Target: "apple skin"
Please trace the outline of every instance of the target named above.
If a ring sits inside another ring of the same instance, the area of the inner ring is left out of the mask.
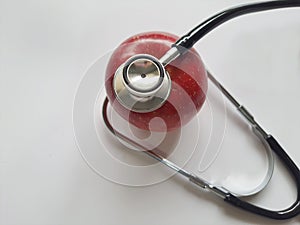
[[[154,111],[143,113],[130,111],[119,103],[113,91],[113,80],[115,72],[127,59],[136,54],[148,54],[160,59],[171,47],[178,38],[177,36],[163,32],[148,32],[135,35],[129,38],[119,45],[114,51],[110,59],[106,69],[106,78],[105,85],[107,96],[115,111],[125,119],[129,121],[133,125],[141,129],[160,132],[173,131],[188,123],[197,113],[201,108],[206,98],[207,86],[207,74],[203,63],[198,53],[192,49],[169,64],[165,68],[169,75],[172,81],[172,86],[170,94],[167,101],[159,108]],[[151,120],[158,117],[162,120]]]

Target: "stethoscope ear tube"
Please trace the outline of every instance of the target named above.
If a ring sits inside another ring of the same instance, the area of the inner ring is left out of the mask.
[[[275,139],[273,136],[269,135],[266,139],[266,141],[270,147],[277,155],[288,170],[293,177],[295,181],[297,189],[297,199],[290,207],[283,210],[277,211],[273,211],[256,206],[248,202],[246,202],[239,198],[231,194],[227,195],[224,200],[225,201],[235,206],[251,212],[257,214],[274,219],[281,220],[289,219],[296,216],[300,214],[300,172],[298,168],[292,160],[285,151]]]
[[[288,208],[284,210],[278,211],[274,211],[262,208],[254,205],[245,201],[229,192],[225,196],[223,200],[233,205],[256,214],[271,218],[280,220],[289,219],[296,216],[300,213],[300,173],[299,169],[285,151],[275,139],[272,135],[266,133],[262,127],[257,123],[253,115],[231,95],[219,81],[207,70],[208,77],[212,82],[224,95],[236,108],[240,113],[249,123],[252,127],[253,131],[263,142],[270,150],[276,154],[291,174],[296,182],[297,192],[297,199],[294,204]]]

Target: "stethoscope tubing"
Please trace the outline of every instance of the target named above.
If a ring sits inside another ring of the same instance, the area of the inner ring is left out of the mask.
[[[222,198],[225,202],[250,212],[266,217],[279,220],[289,219],[299,215],[300,213],[300,172],[297,166],[272,135],[268,134],[255,120],[248,110],[237,101],[212,74],[208,72],[208,77],[212,82],[237,109],[240,113],[250,124],[254,132],[266,145],[269,149],[277,155],[294,179],[297,190],[297,197],[295,202],[290,207],[278,211],[266,209],[245,201],[228,190],[222,187],[215,186],[180,167],[163,156],[163,152],[158,149],[153,150],[149,150],[114,129],[109,120],[107,113],[109,101],[106,98],[103,104],[103,110],[102,112],[104,123],[111,133],[125,141],[131,145],[140,148],[146,154],[162,163],[166,166],[182,175],[198,186],[215,194]],[[209,18],[197,26],[185,35],[181,37],[165,55],[160,59],[161,64],[165,66],[176,58],[182,55],[204,36],[218,26],[233,18],[246,14],[281,8],[300,7],[300,0],[279,0],[277,1],[273,1],[263,2],[245,5],[229,9],[221,12]],[[268,172],[267,182],[263,184],[266,186],[272,175],[272,172]],[[269,164],[274,162],[269,159]]]

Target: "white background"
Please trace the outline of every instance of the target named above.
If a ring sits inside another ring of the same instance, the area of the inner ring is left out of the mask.
[[[210,15],[220,10],[240,3],[253,2],[244,0],[178,1],[120,1],[68,1],[0,0],[0,182],[0,225],[43,225],[144,224],[299,224],[299,217],[285,222],[273,221],[238,210],[207,194],[198,190],[176,176],[159,184],[138,188],[123,186],[107,181],[93,172],[82,158],[74,140],[72,120],[72,107],[75,94],[81,78],[88,67],[95,59],[112,49],[127,37],[140,32],[158,30],[181,35]],[[206,64],[229,89],[248,107],[267,130],[274,134],[299,166],[300,160],[299,144],[300,110],[300,9],[289,9],[246,16],[228,23],[209,35],[196,46]],[[277,163],[272,181],[265,191],[252,200],[258,204],[279,209],[291,203],[296,195],[295,189],[285,170]],[[231,131],[228,124],[219,158],[221,168],[234,159],[241,162],[239,166],[248,165],[256,166],[255,161],[251,160],[251,148],[243,147],[243,141],[238,132]],[[229,158],[225,149],[233,149]]]

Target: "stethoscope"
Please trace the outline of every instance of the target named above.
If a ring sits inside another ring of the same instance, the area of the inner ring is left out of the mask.
[[[255,120],[252,114],[232,96],[216,78],[211,73],[207,71],[208,78],[222,93],[233,105],[251,126],[254,133],[264,144],[266,148],[268,160],[268,171],[265,177],[259,186],[245,194],[235,193],[221,186],[214,185],[185,170],[154,150],[150,150],[126,136],[114,128],[108,118],[108,107],[109,101],[107,97],[104,101],[102,111],[104,122],[110,132],[130,145],[142,150],[146,154],[183,176],[196,185],[220,197],[226,202],[250,212],[274,219],[282,220],[291,218],[300,214],[300,170],[272,135],[268,134]],[[296,7],[300,6],[300,0],[282,0],[250,4],[229,9],[219,13],[207,19],[178,40],[173,45],[162,58],[158,59],[149,55],[142,54],[134,56],[129,59],[120,66],[115,73],[114,85],[116,98],[124,107],[132,109],[138,112],[146,112],[160,107],[166,99],[169,93],[170,88],[168,84],[170,78],[163,68],[179,57],[184,57],[184,54],[199,40],[215,28],[229,20],[242,15],[257,12],[281,8]],[[244,195],[252,195],[261,191],[268,183],[272,176],[274,163],[272,152],[276,153],[295,180],[297,188],[297,200],[289,207],[283,210],[278,211],[274,211],[254,205],[239,198]],[[146,61],[152,65],[151,70],[139,68],[138,71],[135,67],[142,61]],[[136,77],[149,73],[153,78],[147,82],[147,78],[135,83]],[[155,96],[155,101],[147,100],[148,95]]]

